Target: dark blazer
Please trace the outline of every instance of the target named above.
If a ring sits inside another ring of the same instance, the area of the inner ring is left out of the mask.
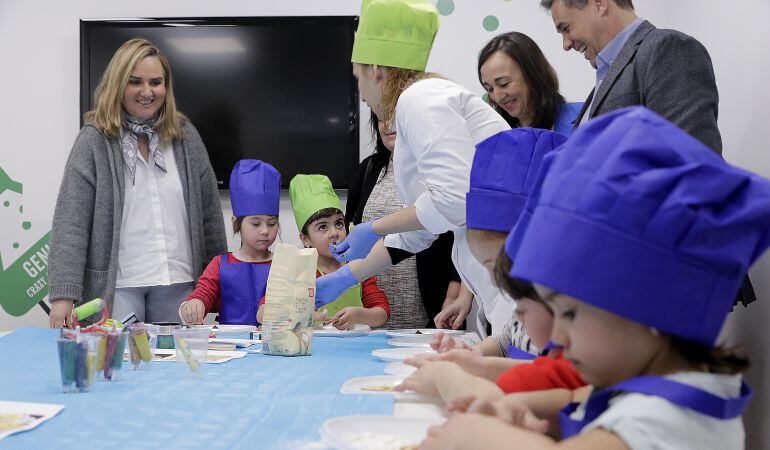
[[[591,91],[575,123],[576,129],[590,104],[589,119],[627,106],[642,105],[662,116],[678,126],[718,153],[722,151],[721,136],[717,125],[718,95],[711,59],[705,47],[697,40],[683,33],[673,30],[659,29],[647,21],[643,21],[629,38],[610,67],[597,92]],[[746,305],[756,300],[756,294],[747,274],[734,302]],[[591,105],[594,95],[597,100]]]
[[[589,113],[589,119],[627,106],[643,105],[680,127],[718,153],[722,150],[721,136],[717,125],[718,95],[711,59],[705,47],[696,39],[675,30],[659,29],[647,21],[643,21],[629,38],[610,67],[597,92],[592,91],[578,116],[582,118],[592,99],[596,97]]]
[[[448,285],[450,281],[461,281],[451,260],[451,252],[453,244],[453,236],[450,231],[439,236],[430,247],[416,254],[417,277],[421,297],[428,316],[428,327],[433,328],[433,319],[441,310],[445,298]],[[361,222],[364,208],[382,170],[388,162],[389,155],[384,153],[375,153],[362,161],[357,172],[351,181],[346,204],[345,222],[357,224]]]

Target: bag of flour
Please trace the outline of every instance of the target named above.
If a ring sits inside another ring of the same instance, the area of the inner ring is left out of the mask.
[[[262,332],[263,346],[263,353],[273,355],[292,356],[307,355],[311,353],[313,331],[313,315],[315,300],[315,287],[317,260],[317,251],[312,248],[300,249],[288,244],[278,244],[275,249],[266,287]]]

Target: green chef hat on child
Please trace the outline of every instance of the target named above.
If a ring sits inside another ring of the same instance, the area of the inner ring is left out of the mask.
[[[424,71],[429,57],[434,39],[439,27],[438,12],[434,6],[425,0],[363,0],[359,24],[356,34],[351,59],[353,63],[370,64]]]
[[[290,199],[298,229],[300,232],[307,221],[311,216],[321,210],[328,208],[334,208],[342,210],[339,198],[333,190],[331,182],[327,176],[315,174],[310,175],[302,174],[298,174],[291,180],[289,188]]]

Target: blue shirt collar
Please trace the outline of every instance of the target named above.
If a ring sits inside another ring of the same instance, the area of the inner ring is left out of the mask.
[[[630,23],[607,44],[599,53],[596,60],[597,64],[597,85],[601,82],[612,64],[629,38],[637,28],[645,19],[638,17]]]

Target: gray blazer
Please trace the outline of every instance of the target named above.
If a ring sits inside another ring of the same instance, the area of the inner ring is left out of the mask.
[[[706,48],[695,39],[675,30],[658,29],[648,21],[643,21],[630,37],[610,67],[596,95],[596,99],[589,113],[589,119],[627,106],[643,105],[672,122],[721,155],[722,148],[721,136],[717,124],[718,96],[712,64]],[[756,294],[747,274],[736,296],[736,301],[746,305],[756,300]],[[573,131],[578,125],[594,95],[593,89],[579,114]]]
[[[110,139],[90,124],[86,124],[79,132],[66,165],[54,214],[49,256],[49,299],[66,298],[78,301],[101,297],[106,300],[111,311],[116,281],[118,253],[125,186],[123,157],[118,139]],[[197,279],[212,258],[225,252],[227,247],[224,223],[215,176],[204,145],[197,130],[187,121],[183,127],[184,138],[173,142],[174,156],[178,168],[188,215],[192,252],[193,276]]]
[[[630,37],[610,67],[598,91],[592,91],[578,116],[582,118],[595,93],[596,99],[589,113],[589,119],[627,106],[643,105],[677,125],[718,153],[722,150],[721,136],[717,125],[718,95],[711,59],[705,47],[696,39],[675,30],[658,29],[648,21],[643,21]]]

